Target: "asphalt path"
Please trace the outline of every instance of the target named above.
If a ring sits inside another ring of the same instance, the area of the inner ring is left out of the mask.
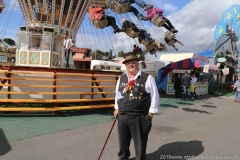
[[[240,118],[240,103],[233,102],[233,96],[229,97],[221,96],[223,97],[213,97],[199,103],[191,104],[190,101],[185,101],[181,107],[167,109],[160,112],[154,116],[152,129],[149,135],[147,154],[147,160],[156,160],[163,159],[167,160],[174,159],[174,160],[181,159],[240,159],[240,124],[239,126]],[[0,145],[0,160],[94,160],[98,158],[113,121],[94,125],[63,131],[25,139],[7,143]],[[101,160],[117,160],[118,145],[117,122],[102,155]],[[134,160],[135,155],[133,143],[130,144],[131,155],[130,160]]]

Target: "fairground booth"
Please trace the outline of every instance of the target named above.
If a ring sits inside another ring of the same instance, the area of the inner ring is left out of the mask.
[[[167,94],[173,94],[175,93],[174,86],[174,82],[175,78],[179,73],[181,78],[182,77],[186,71],[190,74],[194,73],[196,76],[198,80],[196,84],[196,91],[195,91],[197,95],[204,95],[213,92],[212,87],[213,89],[213,80],[214,74],[218,73],[218,69],[217,66],[213,65],[214,64],[209,63],[209,58],[201,56],[193,52],[192,57],[181,60],[174,62],[171,63],[165,66],[165,67],[158,71],[157,82],[158,89],[161,90]]]
[[[74,64],[76,69],[90,69],[92,58],[91,54],[90,56],[91,49],[89,48],[75,48],[73,58]]]

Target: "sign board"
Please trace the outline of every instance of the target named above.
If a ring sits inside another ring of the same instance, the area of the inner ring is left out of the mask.
[[[185,73],[187,71],[189,74],[190,72],[190,70],[181,70],[175,69],[174,68],[173,73]]]
[[[223,75],[228,75],[229,73],[229,68],[224,68],[223,70],[222,68]]]
[[[142,68],[142,69],[146,69],[147,67],[145,61],[141,61],[140,64]]]
[[[215,66],[220,67],[220,63],[216,63],[218,64]]]
[[[216,60],[220,63],[222,63],[226,62],[226,58],[222,57],[221,57]]]
[[[0,55],[0,62],[7,62],[8,60],[7,56],[4,55]]]
[[[204,66],[203,71],[204,73],[208,73],[209,69],[209,64],[205,65]]]
[[[80,53],[86,53],[91,49],[87,48],[75,48],[75,52]]]
[[[28,50],[28,44],[26,43],[21,43],[20,49],[27,50]]]

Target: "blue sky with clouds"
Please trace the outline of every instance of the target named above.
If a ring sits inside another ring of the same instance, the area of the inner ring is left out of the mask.
[[[221,21],[222,13],[234,4],[239,4],[239,0],[145,0],[146,3],[150,3],[164,10],[164,14],[173,24],[179,31],[176,37],[186,45],[184,47],[177,45],[179,52],[194,52],[206,50],[213,42],[213,37],[216,25]],[[113,34],[112,28],[108,27],[101,30],[97,29],[91,25],[88,14],[86,14],[85,19],[78,32],[77,41],[77,46],[82,47],[90,47],[93,49],[98,49],[106,51],[113,47],[115,52],[122,50],[127,51],[132,49],[133,44],[137,44],[144,49],[144,46],[138,43],[136,39],[132,39],[128,37],[123,33]],[[16,40],[16,36],[19,30],[19,26],[25,25],[20,7],[17,0],[4,0],[7,7],[0,16],[0,38],[12,38]],[[134,21],[136,20],[138,25],[142,28],[147,30],[152,36],[154,38],[163,43],[164,34],[166,30],[162,27],[155,27],[149,22],[140,21],[135,19],[133,15],[129,14],[127,18]],[[121,18],[126,15],[117,15],[108,10],[109,15],[116,17],[118,25],[121,26]],[[168,47],[168,52],[174,52],[173,47]],[[14,3],[15,7],[13,8]]]

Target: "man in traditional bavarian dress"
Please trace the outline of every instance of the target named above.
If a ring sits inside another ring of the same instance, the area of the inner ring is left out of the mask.
[[[139,59],[134,52],[128,52],[123,63],[126,67],[126,72],[122,74],[118,80],[116,87],[115,107],[114,116],[116,119],[118,116],[118,125],[119,145],[120,149],[118,154],[119,160],[126,160],[130,157],[130,153],[129,148],[131,139],[133,138],[135,148],[136,158],[135,160],[146,160],[146,152],[148,137],[148,135],[151,129],[152,123],[153,114],[158,112],[159,100],[159,95],[155,81],[153,77],[147,73],[143,72],[139,69]]]

